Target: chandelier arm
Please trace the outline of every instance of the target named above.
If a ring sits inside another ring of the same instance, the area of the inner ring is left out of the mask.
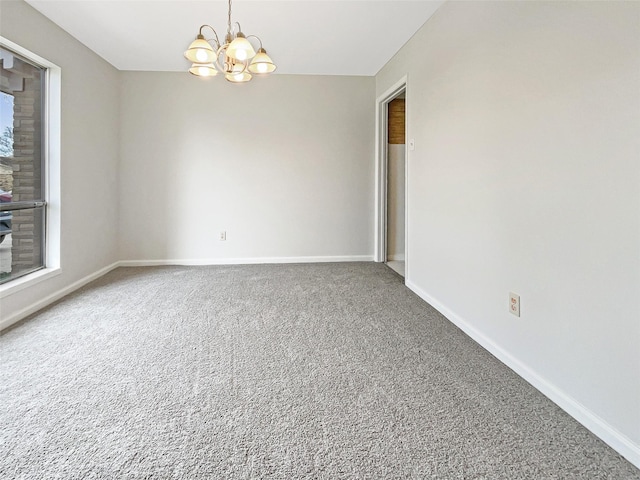
[[[247,38],[247,40],[252,37],[257,39],[260,45],[260,47],[262,50],[263,46],[261,39],[258,36],[254,35],[249,35],[245,37]]]
[[[243,69],[239,71],[235,72],[232,73],[235,74],[242,74],[248,71],[248,69],[249,61],[247,60],[244,61],[236,63],[238,64],[242,64],[243,65]]]
[[[230,44],[226,43],[218,48],[216,58],[213,63],[219,71],[221,73],[226,74],[228,73],[241,74],[248,71],[249,60],[241,61],[243,62],[237,61],[236,65],[242,64],[243,66],[242,70],[234,72],[226,68],[227,62],[220,63],[220,58],[223,53],[226,59],[226,48]]]
[[[219,47],[217,51],[217,55],[215,60],[214,63],[217,68],[219,72],[224,74],[227,73],[223,63],[222,65],[220,62],[220,57],[222,52],[226,50],[226,46],[229,44],[225,44],[225,45]]]
[[[212,40],[215,40],[217,48],[220,48],[221,45],[216,31],[211,25],[205,24],[201,26],[199,31],[199,35],[203,35],[202,32],[204,28],[208,27],[213,33],[215,37],[215,39],[211,38],[212,39],[207,39],[208,42]]]

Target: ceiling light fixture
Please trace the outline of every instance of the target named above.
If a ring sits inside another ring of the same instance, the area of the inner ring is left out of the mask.
[[[200,27],[198,35],[183,55],[193,64],[188,71],[194,75],[204,77],[215,76],[219,73],[223,74],[227,80],[233,83],[242,83],[250,81],[253,75],[266,75],[275,71],[276,67],[262,45],[262,41],[255,35],[244,36],[239,23],[235,22],[238,28],[236,33],[232,28],[231,15],[231,0],[228,1],[228,27],[224,44],[220,43],[217,33],[212,26],[205,24]],[[205,39],[202,31],[206,28],[213,30],[214,38]],[[259,42],[260,46],[257,53],[248,38],[254,38]]]

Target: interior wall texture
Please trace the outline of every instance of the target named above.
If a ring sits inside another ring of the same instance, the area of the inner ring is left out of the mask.
[[[407,284],[461,325],[538,379],[601,422],[601,435],[613,434],[637,465],[640,460],[640,312],[637,300],[640,286],[640,4],[633,2],[455,2],[447,2],[376,76],[376,97],[382,95],[407,74],[408,138],[415,138],[415,150],[408,153],[409,274]],[[521,318],[511,315],[507,309],[509,291],[521,296]]]
[[[248,85],[233,85],[221,78],[203,79],[184,73],[122,72],[121,131],[120,258],[126,261],[153,261],[177,263],[204,263],[327,259],[372,259],[373,242],[374,156],[374,103],[375,79],[371,77],[306,76],[280,75],[255,79]],[[226,241],[219,240],[220,232],[226,232]]]
[[[118,134],[119,82],[117,70],[23,1],[1,1],[0,6],[0,35],[59,66],[62,72],[61,103],[61,239],[60,265],[62,274],[2,298],[0,315],[6,319],[117,261],[118,249]]]

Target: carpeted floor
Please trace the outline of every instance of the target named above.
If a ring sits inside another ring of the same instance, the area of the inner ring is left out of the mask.
[[[512,372],[402,285],[401,279],[384,265],[369,263],[340,264],[119,268],[0,335],[0,479],[155,479],[296,478],[571,479],[640,479],[640,472]]]

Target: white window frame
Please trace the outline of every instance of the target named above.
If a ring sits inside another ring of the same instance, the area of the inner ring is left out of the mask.
[[[61,68],[49,61],[11,41],[0,35],[0,46],[17,53],[34,64],[46,69],[44,90],[45,94],[43,117],[44,123],[43,127],[44,131],[42,149],[44,156],[45,181],[44,186],[44,198],[47,203],[46,207],[45,246],[45,263],[44,268],[0,285],[0,299],[11,295],[55,276],[61,273],[60,243],[61,231],[61,194],[60,190],[61,150]]]

